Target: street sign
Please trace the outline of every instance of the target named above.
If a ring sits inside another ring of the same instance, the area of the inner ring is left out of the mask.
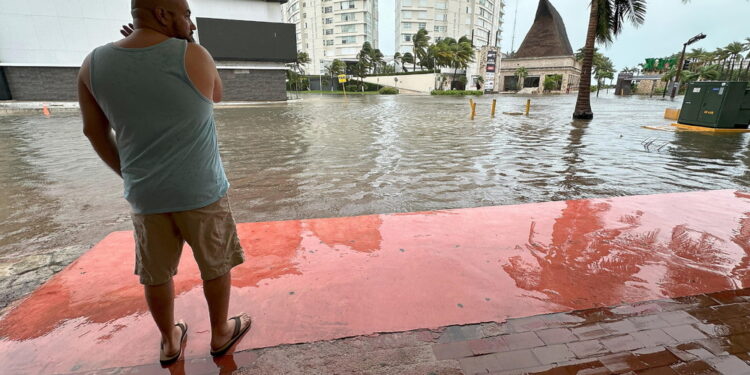
[[[342,74],[338,75],[338,82],[341,83],[345,83],[347,80],[347,76],[345,74]]]

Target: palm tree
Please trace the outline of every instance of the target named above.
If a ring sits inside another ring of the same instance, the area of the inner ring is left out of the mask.
[[[697,71],[691,71],[684,75],[684,81],[688,82],[710,80],[715,80],[719,78],[719,66],[717,65],[701,66]]]
[[[420,29],[412,38],[413,45],[415,58],[419,60],[420,66],[423,67],[424,63],[427,53],[427,48],[429,47],[429,43],[430,37],[428,36],[428,32],[424,29]],[[416,68],[416,64],[414,67]]]
[[[602,85],[605,79],[613,79],[615,70],[612,61],[607,57],[602,55],[600,58],[601,60],[595,65],[593,69],[594,73],[594,77],[597,81],[597,91],[596,95],[599,96],[599,92]]]
[[[373,70],[373,73],[377,74],[378,72],[378,67],[382,66],[385,62],[383,58],[384,56],[382,52],[378,49],[373,49],[369,55],[369,60]]]
[[[735,64],[740,58],[741,55],[744,51],[745,47],[742,43],[738,42],[732,42],[723,49],[729,54],[731,62],[731,66],[729,70],[729,80],[733,79]],[[739,74],[738,77],[739,80]]]
[[[646,6],[646,0],[592,0],[587,35],[584,50],[584,57],[581,70],[581,77],[577,101],[573,115],[574,119],[589,119],[593,118],[590,101],[591,76],[595,42],[609,44],[621,32],[626,20],[637,26],[642,24],[645,20]]]
[[[715,55],[718,63],[719,61],[721,65],[720,74],[720,80],[724,75],[725,67],[727,64],[727,60],[729,56],[729,54],[724,49],[719,47],[714,51],[714,55]]]
[[[401,61],[402,63],[402,67],[405,72],[409,72],[408,71],[405,64],[410,63],[415,63],[415,61],[414,56],[409,52],[407,52],[403,54]]]
[[[296,69],[299,74],[304,74],[304,70],[300,66],[305,65],[311,62],[309,55],[305,52],[299,52],[298,51],[297,56],[295,63]]]
[[[750,60],[750,37],[749,37],[745,39],[745,44],[744,42],[745,50],[749,53],[744,58]],[[749,62],[746,67],[744,76],[746,80],[750,79],[750,62]]]
[[[526,68],[524,67],[520,67],[515,70],[515,75],[517,78],[517,87],[519,90],[523,88],[525,78],[528,76],[528,72]]]

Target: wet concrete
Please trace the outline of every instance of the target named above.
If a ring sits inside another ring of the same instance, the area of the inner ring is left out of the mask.
[[[239,224],[238,229],[248,261],[234,270],[231,311],[245,310],[255,318],[255,326],[235,350],[239,350],[363,335],[493,321],[502,322],[509,318],[726,290],[750,287],[750,195],[734,190],[716,191],[555,202],[413,213]],[[133,268],[132,232],[115,232],[49,281],[0,320],[0,362],[13,373],[70,372],[156,363],[158,354],[158,335],[147,311]],[[175,280],[177,293],[176,314],[191,323],[186,359],[205,358],[208,347],[208,322],[197,267],[187,250]],[[594,338],[597,330],[586,329],[574,334]],[[582,319],[596,319],[596,313]],[[588,351],[586,346],[573,350]]]

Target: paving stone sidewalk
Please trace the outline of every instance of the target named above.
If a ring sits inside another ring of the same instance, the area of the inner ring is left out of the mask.
[[[421,330],[365,336],[245,351],[218,359],[193,359],[179,363],[177,370],[170,368],[171,373],[180,373],[179,368],[188,369],[190,374],[372,374],[419,374],[423,375],[484,374],[596,375],[603,374],[671,374],[692,375],[729,374],[733,375],[750,374],[750,288],[677,298],[512,319],[501,323],[492,322],[470,325],[445,327],[437,330]],[[108,373],[127,374],[161,373],[158,366],[142,366]]]

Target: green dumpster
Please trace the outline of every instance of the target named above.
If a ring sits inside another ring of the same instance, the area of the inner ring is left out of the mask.
[[[718,128],[747,128],[750,124],[750,88],[747,82],[694,82],[689,84],[683,103],[678,122],[682,124]]]

